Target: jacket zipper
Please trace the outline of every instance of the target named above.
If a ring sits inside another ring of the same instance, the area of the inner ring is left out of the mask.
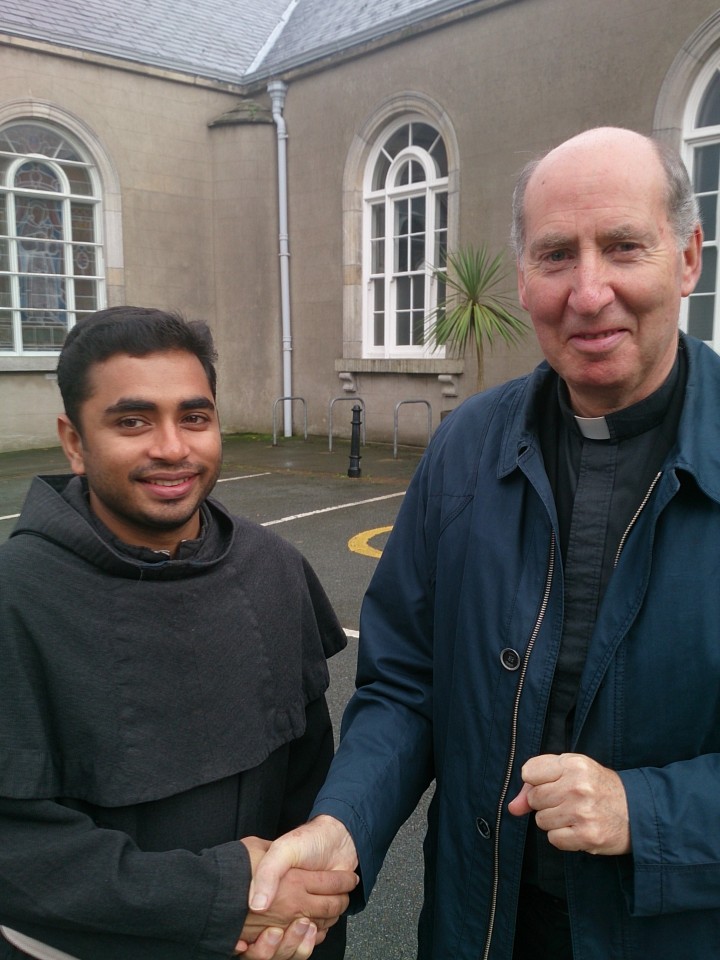
[[[496,816],[493,861],[493,886],[491,898],[491,907],[486,940],[482,960],[488,960],[494,928],[499,884],[499,841],[502,813],[510,782],[516,754],[518,717],[520,701],[529,660],[547,609],[555,564],[556,541],[553,533],[551,540],[550,554],[543,598],[539,613],[524,657],[513,709],[510,751]],[[616,567],[625,544],[632,529],[649,500],[662,474],[658,472],[623,534],[619,543],[613,566]]]
[[[613,564],[613,569],[617,566],[623,549],[632,528],[650,499],[653,491],[662,475],[662,471],[657,473],[635,513],[631,519],[627,527],[620,540]]]
[[[499,883],[499,847],[501,818],[511,778],[516,755],[519,706],[530,657],[546,613],[549,600],[555,565],[556,542],[554,532],[551,539],[547,574],[541,606],[524,656],[514,703],[512,719],[510,747],[503,785],[499,800],[496,814],[493,859],[493,882],[488,930],[482,960],[488,960],[493,933],[496,913]]]

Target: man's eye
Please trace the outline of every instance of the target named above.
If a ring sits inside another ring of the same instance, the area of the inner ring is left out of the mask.
[[[121,419],[118,423],[119,426],[124,429],[136,429],[144,425],[144,421],[142,419],[135,417],[126,417]]]
[[[556,250],[550,252],[547,257],[548,261],[552,263],[559,263],[565,260],[567,255],[565,250]]]
[[[207,416],[203,414],[190,414],[184,418],[184,423],[191,425],[204,425],[209,422]]]

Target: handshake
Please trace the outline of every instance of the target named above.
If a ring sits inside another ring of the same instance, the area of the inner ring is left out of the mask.
[[[355,872],[358,862],[355,847],[349,833],[342,823],[329,816],[320,816],[272,842],[249,836],[242,841],[248,850],[252,867],[252,880],[248,899],[249,909],[235,953],[249,960],[307,960],[316,945],[324,940],[328,930],[348,907],[350,893],[360,880]]]

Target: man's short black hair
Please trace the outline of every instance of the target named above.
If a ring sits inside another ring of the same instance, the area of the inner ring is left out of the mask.
[[[215,349],[211,332],[203,321],[186,321],[180,314],[157,309],[129,306],[118,306],[96,312],[82,319],[69,331],[59,357],[57,376],[65,412],[75,427],[80,431],[79,414],[80,405],[91,396],[89,372],[91,366],[122,353],[137,357],[160,351],[183,350],[196,356],[203,366],[214,398],[216,393]]]

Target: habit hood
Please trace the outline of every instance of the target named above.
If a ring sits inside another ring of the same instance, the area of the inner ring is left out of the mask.
[[[203,536],[180,550],[178,559],[162,559],[142,549],[129,552],[101,535],[85,501],[79,477],[35,478],[16,528],[0,554],[0,795],[20,799],[73,798],[104,806],[120,806],[158,799],[258,766],[274,749],[302,735],[305,727],[305,705],[323,695],[329,682],[326,658],[345,646],[344,634],[312,568],[292,545],[256,523],[229,515],[219,503],[209,499],[203,507]]]

